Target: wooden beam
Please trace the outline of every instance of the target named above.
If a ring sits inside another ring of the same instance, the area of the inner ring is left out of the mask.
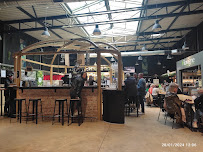
[[[51,65],[43,63],[37,61],[29,60],[31,59],[26,59],[22,58],[21,60],[28,62],[29,62],[41,65],[49,67],[51,67]]]
[[[54,84],[53,83],[53,67],[50,67],[50,85]]]

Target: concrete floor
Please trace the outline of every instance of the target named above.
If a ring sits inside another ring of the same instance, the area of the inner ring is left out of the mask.
[[[126,124],[113,124],[102,121],[92,122],[84,122],[80,127],[75,124],[62,126],[57,123],[53,125],[49,122],[41,122],[37,125],[31,122],[30,121],[27,125],[24,120],[22,124],[14,122],[16,121],[14,119],[11,125],[9,120],[2,117],[0,119],[0,152],[172,152],[199,152],[203,151],[203,134],[199,132],[192,132],[187,128],[179,128],[177,124],[173,130],[172,127],[172,121],[167,121],[167,125],[164,125],[163,114],[160,118],[160,122],[156,120],[160,109],[151,107],[146,107],[146,114],[138,117],[134,116],[126,117]]]

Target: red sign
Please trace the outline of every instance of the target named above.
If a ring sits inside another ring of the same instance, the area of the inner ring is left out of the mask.
[[[53,80],[63,80],[61,78],[65,76],[61,75],[53,75]],[[44,75],[43,80],[50,80],[50,75]]]

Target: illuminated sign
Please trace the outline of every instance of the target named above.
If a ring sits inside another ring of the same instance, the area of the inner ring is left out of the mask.
[[[195,58],[186,58],[188,59],[184,59],[182,62],[182,65],[186,66],[190,66],[195,62]]]

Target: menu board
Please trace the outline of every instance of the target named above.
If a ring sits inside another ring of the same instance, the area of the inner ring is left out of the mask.
[[[6,78],[6,70],[1,70],[1,78]]]

